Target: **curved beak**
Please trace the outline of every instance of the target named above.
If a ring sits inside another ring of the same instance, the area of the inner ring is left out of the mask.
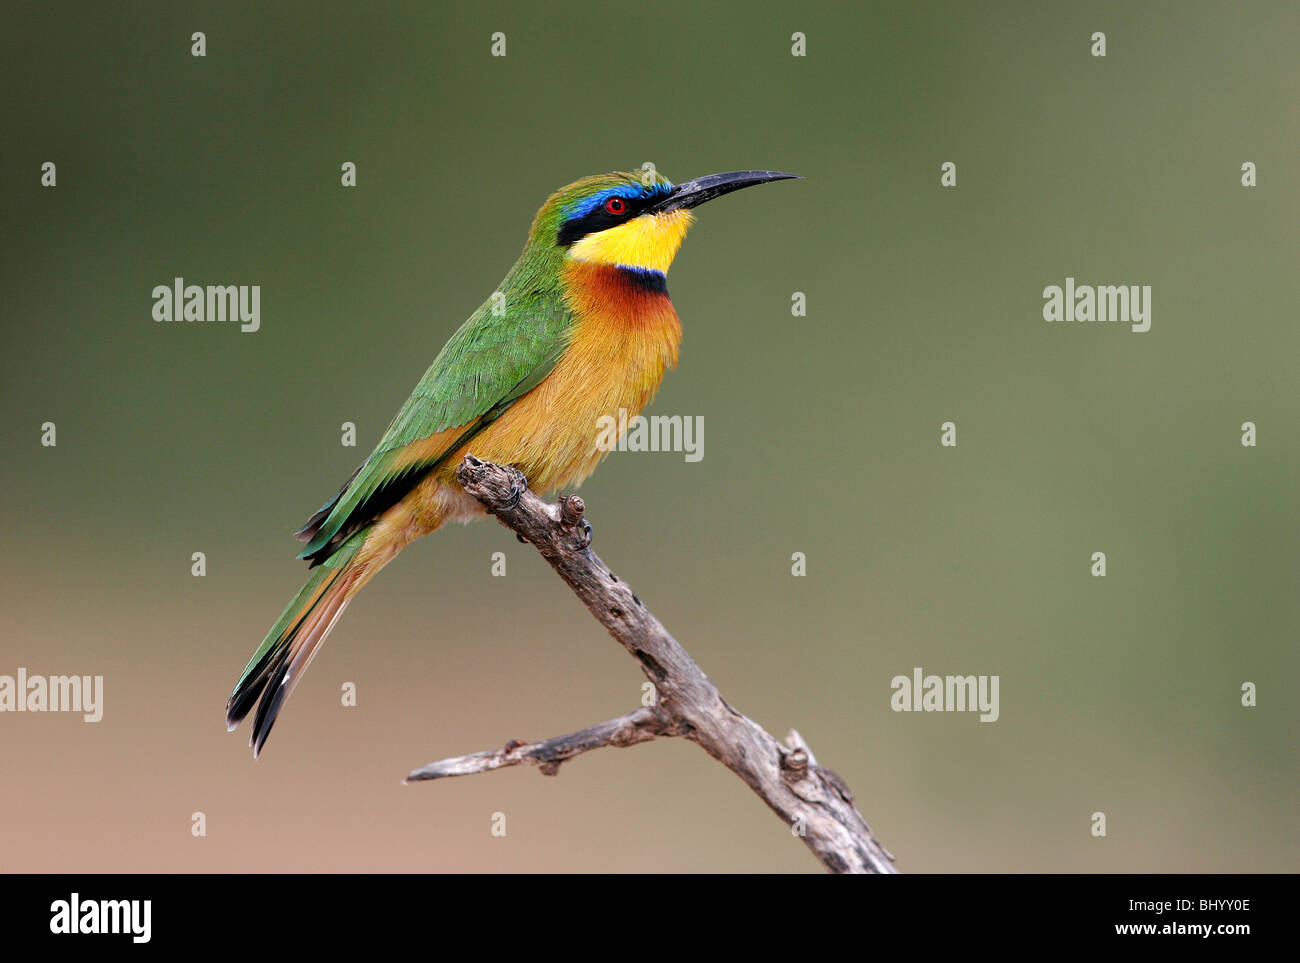
[[[764,170],[744,170],[705,176],[677,185],[666,197],[651,208],[649,213],[664,213],[675,210],[692,208],[725,194],[748,187],[773,181],[799,178],[800,175]]]

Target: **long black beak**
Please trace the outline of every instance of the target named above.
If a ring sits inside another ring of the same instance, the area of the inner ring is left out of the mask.
[[[728,193],[748,187],[777,180],[799,178],[800,175],[764,170],[744,170],[705,176],[678,185],[662,200],[649,210],[654,213],[663,213],[679,209],[689,209]]]

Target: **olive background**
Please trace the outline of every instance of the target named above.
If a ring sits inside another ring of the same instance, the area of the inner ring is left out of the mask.
[[[1293,3],[662,3],[5,4],[0,137],[0,673],[103,674],[105,718],[93,726],[70,714],[0,714],[0,869],[8,871],[818,871],[814,858],[738,779],[680,739],[590,754],[546,779],[527,769],[404,787],[403,774],[435,759],[568,732],[635,708],[642,675],[533,552],[496,523],[450,528],[412,546],[351,604],[254,763],[244,729],[225,733],[223,703],[249,655],[305,575],[291,534],[362,460],[449,334],[497,287],[547,194],[582,175],[652,163],[674,180],[745,167],[794,171],[804,179],[757,187],[704,205],[668,279],[685,331],[681,357],[650,412],[704,417],[704,460],[688,464],[680,453],[614,453],[583,487],[600,554],[690,651],[729,700],[779,737],[794,726],[856,792],[860,808],[903,872],[1288,871],[1296,864],[1299,462],[1296,307],[1299,8]],[[261,330],[152,321],[152,289],[179,276],[194,284],[261,284]],[[1152,330],[1042,321],[1043,287],[1082,283],[1152,285]],[[925,673],[999,675],[1001,717],[890,711],[892,677]],[[57,163],[57,188],[40,187],[42,162]],[[944,421],[957,424],[957,448],[939,446]],[[357,164],[358,187],[339,185],[343,162]],[[1241,446],[1242,422],[1258,425],[1258,447]],[[207,57],[190,56],[192,32],[206,32]],[[1092,32],[1106,32],[1107,57],[1090,56]],[[1240,186],[1245,161],[1258,165],[1258,187]],[[339,444],[344,421],[357,425],[357,448]],[[957,187],[939,186],[945,161],[957,164]],[[1242,683],[1258,685],[1258,706],[1241,706]],[[507,57],[490,56],[493,32],[506,33]],[[43,422],[57,424],[57,447],[40,445]],[[507,555],[507,577],[489,574],[494,551]],[[1095,551],[1107,553],[1107,576],[1089,575]],[[807,317],[791,315],[793,292],[807,294]],[[340,705],[343,683],[356,683],[357,707]]]

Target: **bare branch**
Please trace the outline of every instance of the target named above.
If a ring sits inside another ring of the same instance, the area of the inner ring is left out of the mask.
[[[804,740],[792,730],[784,746],[753,721],[730,706],[691,657],[636,596],[590,549],[591,532],[582,498],[570,495],[549,504],[528,491],[523,475],[515,469],[483,462],[470,454],[456,472],[462,486],[522,539],[532,543],[595,617],[638,662],[656,689],[657,704],[568,736],[527,745],[511,744],[501,750],[444,760],[411,773],[408,782],[462,775],[522,764],[538,765],[544,773],[554,774],[561,762],[601,746],[626,746],[663,736],[680,736],[695,743],[741,778],[805,843],[829,871],[837,873],[894,873],[893,856],[877,842],[854,804],[854,797],[838,774],[818,764]]]
[[[412,782],[475,774],[513,766],[536,765],[544,775],[557,775],[561,763],[588,751],[608,747],[625,747],[651,740],[663,735],[675,735],[670,720],[648,707],[571,734],[533,743],[511,742],[501,749],[445,759],[411,772],[403,782]]]

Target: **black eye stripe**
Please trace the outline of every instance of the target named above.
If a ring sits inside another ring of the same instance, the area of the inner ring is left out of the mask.
[[[585,236],[625,223],[655,203],[660,198],[652,197],[629,198],[621,197],[627,207],[621,214],[610,214],[604,201],[581,218],[566,221],[561,227],[557,235],[557,245],[568,246]]]

